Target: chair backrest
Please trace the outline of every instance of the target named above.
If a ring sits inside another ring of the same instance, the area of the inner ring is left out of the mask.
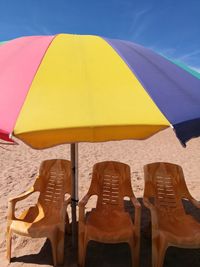
[[[126,164],[120,162],[110,161],[106,161],[104,162],[96,163],[93,168],[92,181],[90,186],[89,193],[93,195],[97,195],[98,199],[97,200],[97,209],[103,209],[101,208],[124,210],[124,196],[130,197],[134,196],[131,185],[130,171],[130,167]]]
[[[61,159],[52,159],[43,161],[40,167],[39,174],[34,186],[36,186],[40,194],[38,200],[38,204],[39,202],[42,207],[45,214],[50,210],[54,210],[54,212],[58,212],[63,208],[65,195],[67,193],[71,195],[71,165],[70,161]]]
[[[182,202],[182,198],[188,198],[189,194],[185,181],[182,169],[179,165],[163,162],[158,162],[154,163],[148,164],[144,166],[144,173],[145,183],[144,196],[148,198],[154,198],[154,204],[156,208],[160,211],[169,213],[170,212],[175,213],[178,209],[180,213],[185,213],[184,208]]]

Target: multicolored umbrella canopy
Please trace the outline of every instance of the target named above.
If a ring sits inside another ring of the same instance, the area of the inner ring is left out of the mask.
[[[109,39],[96,36],[60,34],[53,36],[36,36],[19,38],[0,45],[0,139],[10,140],[11,134],[22,140],[34,148],[45,148],[64,143],[71,143],[83,141],[92,142],[127,139],[144,139],[170,126],[173,127],[179,140],[184,144],[191,138],[200,136],[200,75],[180,66],[144,47],[127,41]]]

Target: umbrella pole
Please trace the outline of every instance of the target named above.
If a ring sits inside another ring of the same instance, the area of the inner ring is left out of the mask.
[[[77,227],[77,220],[76,211],[76,207],[78,203],[78,145],[77,143],[73,143],[72,145],[71,143],[71,159],[72,177],[72,193],[71,197],[72,203],[71,201],[72,213],[72,245],[73,247],[77,247],[78,234]]]

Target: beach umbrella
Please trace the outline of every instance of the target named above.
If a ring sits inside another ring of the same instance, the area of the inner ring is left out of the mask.
[[[133,139],[145,139],[170,126],[174,129],[175,134],[183,145],[192,138],[200,136],[200,74],[161,56],[146,48],[128,41],[117,40],[88,35],[80,35],[61,34],[53,36],[32,36],[15,39],[0,45],[0,138],[7,141],[11,141],[13,136],[17,137],[30,146],[37,149],[42,149],[65,143],[72,143],[73,168],[77,157],[77,148],[74,144],[78,142],[96,142],[112,140]],[[74,179],[72,199],[77,201],[77,181]]]

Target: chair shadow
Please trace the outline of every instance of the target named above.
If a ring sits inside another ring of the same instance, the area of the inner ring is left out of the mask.
[[[131,267],[131,256],[128,244],[124,243],[118,244],[107,244],[99,243],[94,241],[90,241],[87,248],[86,261],[85,267],[95,267]],[[169,247],[166,253],[163,267],[186,267],[190,266],[195,267],[200,267],[200,249],[185,249],[181,248]],[[141,230],[141,241],[140,264],[141,267],[151,267],[151,228],[150,213],[148,209],[143,206],[142,199],[139,199],[142,207]],[[12,262],[34,263],[40,265],[53,265],[52,255],[50,242],[47,240],[44,244],[39,253],[12,258]],[[65,258],[64,267],[73,267],[78,266],[77,261],[77,250],[72,247],[70,235],[66,235],[65,240]],[[191,214],[200,224],[200,211],[189,202],[187,201],[183,201],[184,206],[187,213]],[[126,210],[131,214],[134,215],[134,209],[130,202],[126,201],[125,206]]]
[[[20,262],[29,264],[42,265],[48,265],[53,266],[53,259],[51,245],[50,241],[47,238],[39,253],[35,254],[31,254],[18,257],[13,257],[11,260],[11,262]],[[77,252],[73,249],[72,245],[71,240],[72,239],[70,234],[66,234],[65,237],[64,259],[64,263],[62,266],[67,267],[71,266],[72,267],[77,266]]]
[[[32,263],[36,263],[34,264],[42,265],[49,264],[49,265],[53,264],[51,248],[51,245],[48,239],[47,239],[40,251],[39,253],[35,254],[31,254],[18,257],[12,257],[11,262],[15,262]]]

